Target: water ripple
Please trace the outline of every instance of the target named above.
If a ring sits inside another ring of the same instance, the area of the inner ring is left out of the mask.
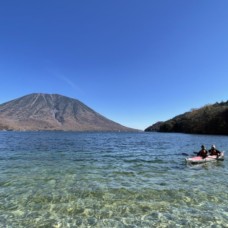
[[[228,175],[227,161],[193,166],[187,166],[184,161],[185,156],[195,150],[203,143],[207,145],[216,144],[224,150],[228,149],[227,137],[200,136],[183,134],[133,133],[93,133],[47,132],[0,132],[0,227],[7,227],[226,227],[228,223],[227,173]]]

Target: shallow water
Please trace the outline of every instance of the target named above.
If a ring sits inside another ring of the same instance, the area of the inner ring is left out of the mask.
[[[184,163],[185,154],[193,155],[193,151],[200,149],[201,144],[205,144],[208,148],[211,144],[215,144],[222,150],[228,151],[228,136],[213,136],[178,134],[148,133],[86,133],[54,132],[0,132],[0,227],[228,227],[228,177],[228,160],[200,165],[189,166]]]

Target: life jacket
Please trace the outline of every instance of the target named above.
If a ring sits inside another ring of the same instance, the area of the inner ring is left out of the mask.
[[[207,154],[207,150],[203,149],[202,149],[199,154],[201,156],[206,156]]]
[[[211,149],[210,151],[210,155],[217,155],[218,153],[216,149]]]

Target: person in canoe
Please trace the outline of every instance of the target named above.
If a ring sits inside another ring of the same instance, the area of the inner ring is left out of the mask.
[[[221,152],[220,151],[216,149],[215,145],[212,145],[210,150],[209,151],[210,155],[213,156],[211,155],[216,155],[218,158],[221,154]]]
[[[203,159],[207,157],[207,153],[208,153],[204,145],[203,146],[202,144],[201,149],[198,153],[197,155],[202,157]]]

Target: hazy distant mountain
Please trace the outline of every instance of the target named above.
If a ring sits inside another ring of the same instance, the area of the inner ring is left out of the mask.
[[[81,131],[132,131],[135,129],[128,128],[121,125],[106,118],[93,110],[81,102],[75,99],[69,98],[61,95],[55,94],[33,94],[22,97],[8,102],[0,105],[0,130],[48,130]]]
[[[177,116],[167,121],[163,122],[159,122],[145,129],[145,131],[171,132],[191,133],[204,134],[223,134],[228,135],[228,101],[226,102],[217,103],[212,105],[207,105],[201,108],[193,110]]]

